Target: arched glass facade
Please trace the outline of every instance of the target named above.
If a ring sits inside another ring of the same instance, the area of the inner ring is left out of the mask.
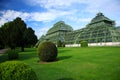
[[[81,40],[85,40],[89,42],[87,43],[93,43],[108,42],[120,42],[120,27],[115,27],[115,22],[112,20],[111,20],[103,15],[102,13],[98,13],[91,21],[90,23],[85,26],[87,27],[77,30],[73,30],[73,28],[71,26],[66,24],[62,21],[60,21],[53,25],[53,27],[49,29],[47,33],[44,37],[42,36],[38,42],[37,44],[38,44],[43,41],[46,40],[52,41],[52,42],[56,44],[58,40],[60,40],[66,44],[79,44]]]

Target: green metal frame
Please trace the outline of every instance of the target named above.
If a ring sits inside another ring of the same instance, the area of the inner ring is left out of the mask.
[[[95,17],[95,18],[92,19],[90,23],[85,26],[87,27],[77,30],[72,30],[74,29],[70,26],[66,24],[62,21],[60,21],[55,24],[54,25],[53,27],[49,29],[47,33],[44,37],[42,36],[39,40],[37,44],[38,44],[43,41],[46,40],[52,41],[53,43],[57,44],[57,41],[60,40],[66,44],[78,44],[81,42],[79,41],[85,40],[89,42],[87,43],[93,43],[108,42],[120,42],[120,27],[116,28],[118,27],[115,27],[115,22],[112,20],[111,20],[103,15],[102,13],[98,13]]]

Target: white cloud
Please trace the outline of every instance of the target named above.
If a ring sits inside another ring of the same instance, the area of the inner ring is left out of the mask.
[[[66,17],[66,19],[77,23],[82,23],[87,22],[87,23],[91,21],[91,18],[83,18],[71,16],[67,16],[69,17]]]
[[[68,11],[70,12],[64,11],[60,11],[52,10],[47,11],[49,12],[44,12],[40,13],[40,12],[31,13],[31,20],[40,21],[46,22],[55,20],[57,18],[63,16],[72,14],[74,11]]]
[[[90,12],[95,13],[101,11],[105,13],[118,13],[119,10],[120,12],[120,5],[118,4],[118,0],[89,0],[87,3],[88,7],[86,8],[86,12]]]
[[[6,10],[8,11],[1,11],[2,16],[0,16],[0,25],[2,25],[6,22],[11,21],[17,17],[20,17],[25,20],[29,17],[29,13],[22,12],[18,11],[10,10]]]
[[[120,21],[116,21],[116,26],[120,26]]]
[[[66,0],[36,0],[38,1],[34,0],[29,0],[29,4],[35,6],[39,6],[48,10],[47,14],[48,13],[51,13],[55,16],[47,17],[45,15],[46,19],[51,19],[58,18],[58,16],[62,16],[63,18],[63,15],[61,15],[65,11],[66,13],[65,15],[64,13],[64,16],[71,20],[71,21],[80,22],[90,22],[88,21],[92,19],[88,18],[90,19],[86,18],[76,17],[76,16],[81,14],[81,12],[91,14],[89,13],[95,14],[99,12],[102,12],[107,15],[114,15],[119,16],[120,14],[120,1],[118,0],[68,0],[70,1]],[[73,11],[71,10],[76,10],[70,15],[71,14],[67,14],[70,12],[70,13]],[[81,8],[81,5],[83,5],[84,9]],[[77,3],[77,7],[74,8],[74,5],[75,7]],[[66,11],[64,10],[66,10],[68,11]],[[53,10],[55,11],[52,11]]]
[[[21,17],[23,20],[28,21],[40,21],[44,23],[45,24],[47,23],[45,22],[50,22],[55,20],[56,19],[60,17],[65,17],[63,16],[74,14],[75,13],[75,9],[74,11],[63,11],[57,10],[59,11],[53,10],[52,9],[47,12],[32,12],[30,13],[18,11],[12,10],[1,11],[0,14],[1,12],[2,16],[0,16],[0,26],[9,21],[11,21],[17,17]],[[39,37],[47,32],[48,28],[42,28],[38,29],[35,29],[36,35]],[[50,27],[49,25],[48,27]]]
[[[55,17],[52,16],[52,13],[49,12],[45,13],[33,12],[35,13],[30,13],[31,15],[31,20],[38,21],[44,21],[42,22],[54,19]]]
[[[47,22],[52,21],[58,18],[59,17],[68,15],[73,14],[76,12],[74,11],[61,11],[57,10],[59,11],[54,10],[50,10],[47,12],[32,12],[30,13],[18,11],[10,10],[6,10],[8,11],[3,11],[2,12],[1,11],[2,15],[0,18],[0,25],[4,24],[5,22],[10,21],[16,18],[17,17],[21,17],[23,20],[28,21],[38,21]]]
[[[54,8],[57,7],[55,8],[61,7],[65,6],[64,7],[70,6],[73,1],[74,3],[74,0],[68,0],[70,1],[65,0],[28,0],[25,2],[31,5],[34,6],[38,5],[36,6],[39,6],[44,7],[48,9],[48,8],[51,9],[49,8]],[[29,3],[27,2],[29,1]]]
[[[4,24],[6,21],[7,23],[7,20],[2,18],[0,18],[0,26]]]
[[[26,0],[28,4],[34,5],[36,6],[40,6],[47,9],[47,11],[45,12],[31,12],[31,13],[16,11],[12,10],[2,11],[0,13],[3,14],[0,18],[0,25],[4,24],[6,21],[10,21],[14,19],[19,16],[20,17],[24,20],[32,21],[36,21],[49,22],[54,20],[60,17],[64,17],[73,15],[73,17],[79,14],[81,13],[79,12],[88,12],[88,14],[92,12],[96,13],[100,11],[103,11],[105,13],[110,13],[108,14],[115,13],[119,13],[120,9],[120,8],[119,4],[117,0],[96,0],[98,1],[94,0],[68,0],[70,1],[64,0]],[[86,21],[85,19],[83,20],[84,19],[79,19],[79,16],[77,20],[77,18],[74,20],[82,22]],[[75,4],[79,4],[78,7],[79,8],[75,8],[71,9],[70,6],[74,7]],[[81,9],[80,6],[82,4],[86,4],[85,9]],[[65,8],[66,8],[68,9],[66,10],[61,10]],[[106,5],[107,4],[109,5]]]
[[[119,0],[68,0],[70,1],[66,0],[28,0],[27,0],[26,4],[27,3],[33,6],[39,6],[45,8],[49,10],[50,9],[58,9],[56,10],[61,9],[67,9],[65,8],[69,9],[71,5],[73,8],[77,3],[78,5],[78,9],[76,10],[81,11],[89,12],[92,13],[90,12],[95,13],[101,11],[105,13],[118,13],[120,10],[120,4],[119,6],[120,2]],[[84,4],[85,5],[85,9],[81,10],[80,8],[81,4]],[[29,3],[27,2],[29,1]]]
[[[73,21],[74,24],[73,26],[76,25],[76,26],[81,26],[81,23],[87,23],[90,22],[91,19],[93,19],[88,16],[86,17],[86,14],[84,15],[84,13],[87,13],[87,15],[89,15],[91,13],[93,14],[95,13],[95,14],[100,11],[106,14],[109,14],[109,15],[112,14],[112,15],[115,15],[116,14],[120,15],[120,5],[119,5],[120,3],[118,3],[118,0],[25,0],[27,4],[31,5],[31,6],[39,6],[40,8],[41,9],[42,6],[42,9],[45,9],[45,11],[44,12],[30,12],[29,14],[28,12],[16,11],[15,10],[6,10],[6,11],[0,11],[0,14],[3,14],[0,16],[0,25],[4,24],[5,22],[10,21],[16,18],[16,17],[21,17],[23,20],[25,20],[25,21],[41,21],[41,22],[44,22],[44,25],[46,22],[50,22],[56,20],[56,19],[60,18],[64,20],[65,19],[65,20],[68,20],[68,22],[69,22],[69,20],[72,22]],[[42,34],[45,34],[45,32],[48,30],[48,28],[44,28],[44,27],[39,30],[39,29],[34,30],[36,31],[36,34],[38,35],[39,38]],[[117,25],[120,25],[120,22],[119,21],[116,22],[117,23]],[[81,8],[81,5],[83,6],[83,8]],[[80,17],[83,16],[83,15],[85,16],[85,17]],[[85,26],[85,25],[82,25],[82,26]],[[50,26],[47,26],[50,27]],[[77,6],[75,7],[75,6]],[[81,13],[81,12],[83,12]],[[77,5],[76,4],[77,4]],[[84,8],[84,9],[83,9]],[[94,17],[94,16],[93,16]],[[69,23],[68,24],[69,24]]]
[[[16,18],[17,17],[23,17],[21,18],[25,19],[30,16],[29,15],[29,14],[25,12],[16,11],[12,10],[8,10],[6,11],[1,12],[3,13],[3,14],[1,18],[7,19],[8,20],[12,20]]]
[[[45,27],[43,27],[38,29],[37,29],[35,33],[39,39],[42,35],[45,35],[49,28]]]

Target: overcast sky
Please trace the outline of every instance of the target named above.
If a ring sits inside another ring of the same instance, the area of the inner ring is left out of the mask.
[[[53,24],[54,24],[59,21],[65,21],[65,23],[70,25],[72,26],[74,30],[83,28],[84,27],[91,21],[91,19],[95,17],[98,12],[102,12],[104,15],[112,20],[115,20],[116,22],[116,26],[120,26],[120,0],[0,0],[0,26],[4,24],[6,22],[11,21],[17,17],[21,17],[26,23],[28,27],[32,27],[35,31],[35,33],[38,37],[39,38],[42,34],[46,34],[47,30],[53,26]]]

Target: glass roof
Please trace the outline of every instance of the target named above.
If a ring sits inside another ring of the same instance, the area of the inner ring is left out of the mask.
[[[96,17],[92,19],[90,24],[91,24],[102,21],[106,21],[113,22],[113,21],[106,17],[100,12],[96,15]]]
[[[64,31],[62,30],[67,31],[73,31],[73,28],[69,25],[65,24],[65,22],[64,21],[60,21],[56,23],[56,25],[55,23],[53,27],[48,30],[47,34],[54,33],[52,32],[61,31],[59,30]]]

